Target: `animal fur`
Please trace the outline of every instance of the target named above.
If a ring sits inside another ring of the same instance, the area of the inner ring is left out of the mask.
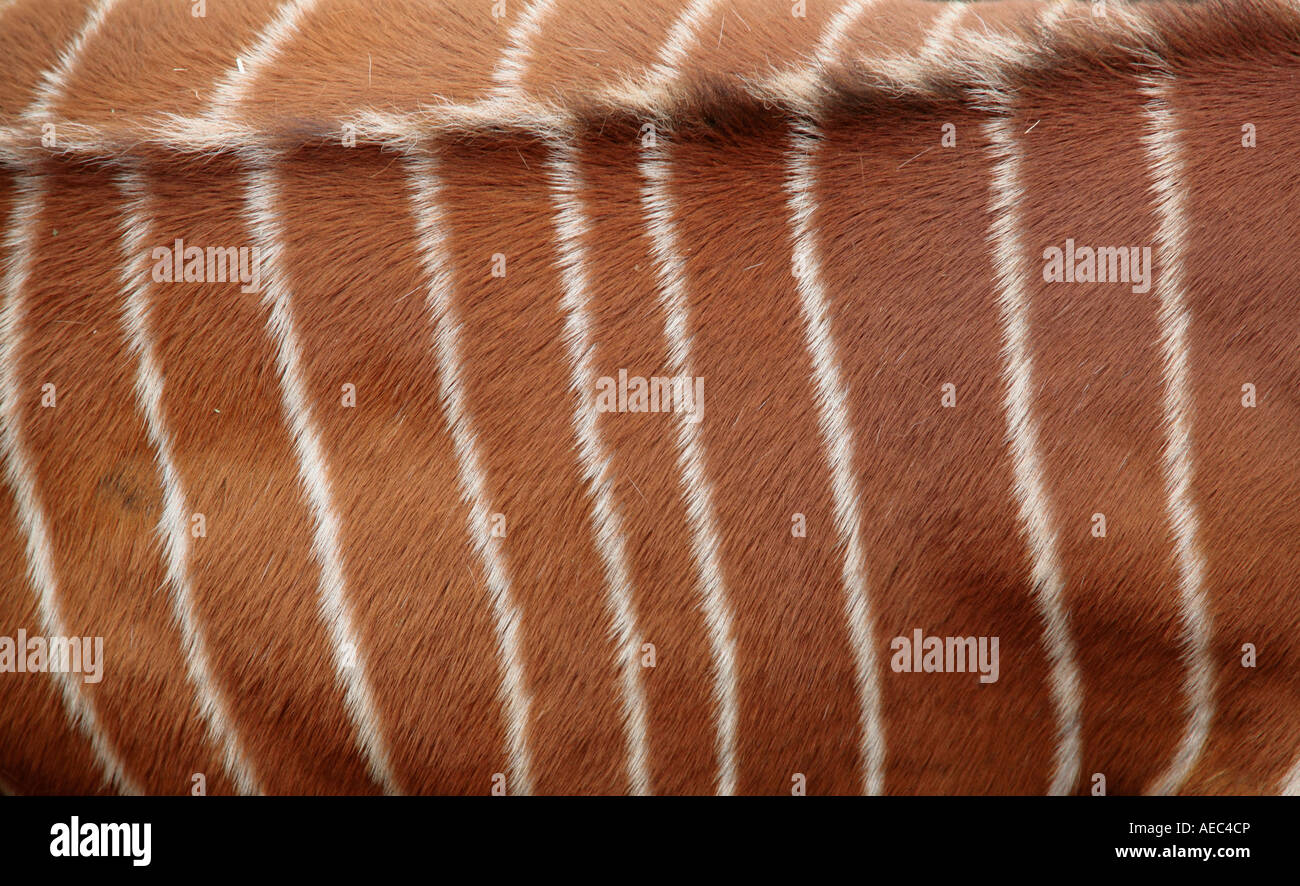
[[[1282,1],[1093,4],[999,0],[958,9],[921,0],[654,2],[504,0],[504,15],[469,0],[363,0],[191,2],[16,0],[0,7],[0,217],[6,218],[0,346],[0,634],[103,636],[104,680],[0,672],[0,788],[19,793],[191,792],[200,772],[210,793],[788,793],[801,779],[810,793],[1090,793],[1104,775],[1106,792],[1269,793],[1300,791],[1300,352],[1294,331],[1300,312],[1300,8]],[[1042,254],[1066,243],[1152,248],[1153,287],[1044,281]],[[188,244],[264,249],[261,292],[230,283],[154,281],[152,249]],[[891,670],[891,637],[999,637],[1000,679]],[[595,413],[591,378],[702,376],[703,421],[663,412]]]

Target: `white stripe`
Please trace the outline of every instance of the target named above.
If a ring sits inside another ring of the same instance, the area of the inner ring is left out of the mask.
[[[36,591],[41,630],[48,636],[67,636],[59,600],[58,582],[44,509],[36,487],[36,479],[21,432],[19,357],[22,324],[26,309],[24,292],[34,259],[34,241],[43,209],[44,193],[41,176],[16,175],[14,179],[15,200],[5,239],[7,265],[5,269],[3,312],[0,316],[0,443],[4,451],[6,478],[13,491],[17,519],[24,533],[29,577]],[[82,685],[71,673],[51,670],[70,721],[87,739],[107,783],[123,794],[140,794],[141,787],[129,776],[98,719],[93,702],[82,692]],[[73,41],[61,52],[54,66],[43,72],[32,103],[22,114],[23,121],[39,123],[47,117],[89,40],[95,35],[115,0],[106,0],[95,5]]]
[[[271,62],[278,56],[282,48],[298,31],[302,22],[315,6],[318,0],[287,0],[278,8],[274,17],[252,46],[240,53],[235,63],[229,67],[225,76],[215,86],[207,110],[197,123],[201,126],[212,121],[225,121],[244,99],[250,87]]]
[[[599,431],[595,401],[597,379],[590,355],[595,347],[591,337],[588,298],[587,256],[584,240],[590,230],[581,196],[582,183],[576,150],[567,143],[556,149],[548,170],[557,203],[556,225],[565,293],[561,302],[565,315],[565,337],[572,365],[571,386],[575,399],[573,419],[579,446],[580,463],[591,495],[593,529],[605,566],[609,606],[622,669],[622,697],[627,734],[629,778],[633,794],[650,793],[647,707],[638,657],[640,638],[630,579],[622,518],[613,495],[614,472]]]
[[[240,794],[262,793],[253,767],[246,758],[223,693],[213,675],[203,629],[195,617],[190,569],[189,507],[182,479],[172,457],[173,445],[163,409],[163,379],[151,335],[150,276],[148,245],[151,224],[144,178],[133,165],[120,176],[119,185],[125,199],[121,244],[125,262],[121,272],[124,299],[123,320],[130,349],[137,358],[135,385],[137,404],[145,420],[150,441],[155,450],[162,485],[164,508],[157,529],[163,543],[174,618],[181,631],[188,677],[195,687],[200,712],[207,725],[214,745],[221,749],[224,765]]]
[[[427,308],[435,326],[434,347],[439,369],[439,385],[445,418],[456,452],[462,498],[469,507],[467,529],[470,541],[483,563],[496,630],[501,671],[501,694],[505,715],[510,793],[531,794],[533,789],[528,733],[531,704],[521,649],[522,615],[513,598],[509,570],[501,540],[489,531],[493,511],[487,491],[486,478],[480,462],[477,438],[462,383],[460,345],[461,325],[452,300],[453,287],[450,257],[443,246],[447,237],[442,221],[437,161],[425,153],[415,153],[410,158],[411,187],[419,255],[428,279]]]
[[[683,493],[692,530],[692,545],[701,584],[703,609],[711,643],[715,673],[714,697],[718,707],[718,794],[734,794],[737,779],[735,746],[738,716],[736,653],[731,610],[724,581],[719,540],[715,524],[712,486],[707,477],[706,456],[698,424],[682,412],[678,424],[678,459],[683,478]],[[665,314],[665,332],[671,376],[692,378],[696,375],[692,361],[692,337],[689,327],[689,308],[686,269],[679,246],[674,216],[675,208],[670,192],[669,156],[665,147],[655,147],[644,153],[639,168],[645,181],[642,196],[652,248],[661,304]]]
[[[845,593],[845,609],[853,651],[859,701],[864,791],[871,795],[881,794],[884,784],[885,746],[874,628],[869,602],[865,556],[860,524],[861,505],[853,459],[855,445],[849,414],[847,388],[842,379],[827,305],[814,222],[816,174],[811,160],[821,136],[811,124],[805,134],[796,133],[788,167],[790,176],[787,183],[794,236],[792,261],[805,324],[806,342],[813,361],[820,426],[832,475],[836,525],[846,552],[841,574]]]
[[[968,10],[968,3],[956,1],[947,3],[943,11],[936,18],[935,24],[925,37],[923,44],[918,54],[928,58],[937,57],[937,51],[948,44],[955,34],[957,23]]]
[[[334,511],[326,458],[309,401],[287,274],[283,266],[282,231],[276,208],[280,198],[273,168],[260,160],[253,163],[247,179],[246,214],[261,256],[264,283],[263,302],[268,311],[268,332],[275,344],[284,416],[290,428],[299,464],[300,480],[313,517],[313,550],[321,568],[318,601],[320,614],[327,627],[337,678],[345,689],[345,708],[357,734],[358,745],[370,774],[387,794],[399,793],[369,682],[365,656],[355,629],[347,588],[338,519]]]
[[[935,23],[927,33],[919,50],[912,60],[913,66],[911,73],[914,78],[919,79],[932,69],[952,42],[957,30],[957,24],[969,8],[965,2],[950,2],[937,17]]]
[[[700,580],[703,610],[710,640],[714,669],[714,700],[717,705],[717,751],[718,761],[717,794],[732,795],[736,788],[736,736],[738,720],[738,687],[733,620],[722,569],[720,546],[715,523],[712,488],[707,476],[704,448],[697,425],[683,412],[678,425],[678,459],[683,481],[683,494],[692,532],[692,546]],[[650,234],[661,305],[665,313],[665,333],[672,376],[694,377],[686,270],[677,241],[674,206],[670,192],[669,156],[665,147],[646,147],[638,166],[645,183],[641,195]],[[693,0],[675,22],[644,84],[629,91],[645,93],[640,100],[653,104],[655,97],[669,92],[679,73],[679,68],[717,0]]]
[[[78,63],[88,43],[95,35],[118,0],[98,0],[72,42],[61,52],[54,66],[44,71],[35,89],[35,100],[21,116],[25,123],[42,123],[52,110],[54,105],[62,95],[68,79]]]
[[[1170,81],[1153,76],[1144,78],[1145,108],[1149,130],[1143,137],[1152,174],[1159,224],[1155,240],[1161,269],[1156,281],[1165,380],[1164,419],[1167,437],[1164,459],[1168,517],[1174,536],[1179,575],[1180,608],[1184,629],[1183,661],[1187,669],[1185,684],[1189,717],[1184,736],[1169,767],[1147,787],[1148,794],[1176,793],[1200,756],[1208,737],[1214,713],[1214,678],[1211,651],[1212,624],[1203,583],[1205,562],[1199,546],[1197,509],[1192,497],[1193,461],[1191,430],[1193,408],[1189,374],[1189,315],[1185,300],[1182,263],[1188,229],[1185,196],[1185,170],[1176,114],[1169,103]]]
[[[792,135],[792,149],[787,161],[787,188],[793,234],[792,269],[796,280],[805,328],[806,342],[813,364],[819,422],[831,472],[836,526],[845,551],[842,575],[850,643],[853,649],[859,707],[863,791],[874,796],[883,793],[886,749],[880,706],[881,698],[872,619],[867,588],[866,561],[860,526],[861,505],[853,462],[855,445],[849,416],[848,393],[842,379],[827,306],[814,221],[817,207],[815,199],[816,175],[812,160],[820,144],[821,132],[810,121]],[[828,26],[814,55],[818,65],[827,66],[835,61],[850,27],[875,0],[854,0],[842,7]]]
[[[6,478],[13,491],[17,520],[25,535],[28,574],[37,594],[39,622],[45,636],[67,636],[59,600],[59,589],[45,513],[37,491],[37,482],[21,432],[19,357],[21,328],[26,309],[24,291],[33,263],[33,241],[42,216],[43,188],[39,177],[21,175],[14,178],[16,197],[6,235],[7,266],[4,277],[4,303],[0,321],[0,439],[4,451]],[[124,767],[99,721],[92,701],[83,693],[81,681],[68,671],[51,670],[71,723],[88,739],[94,756],[108,783],[121,793],[141,794],[140,786],[125,772]]]
[[[1031,555],[1034,598],[1044,625],[1044,645],[1050,665],[1049,683],[1057,720],[1055,771],[1048,790],[1055,795],[1069,793],[1077,782],[1080,770],[1082,689],[1064,597],[1065,583],[1050,500],[1043,484],[1038,424],[1033,413],[1034,384],[1032,374],[1027,285],[1029,274],[1025,265],[1019,205],[1024,195],[1021,183],[1022,152],[1007,101],[1006,116],[995,116],[983,125],[993,155],[991,236],[1000,315],[1003,328],[1006,382],[1005,409],[1020,521]]]
[[[531,0],[509,31],[505,50],[492,76],[497,85],[497,96],[508,99],[523,88],[523,80],[527,70],[532,43],[541,33],[541,22],[554,6],[556,0]]]
[[[301,481],[313,518],[313,550],[321,568],[318,606],[329,635],[336,676],[344,687],[346,712],[356,732],[356,740],[370,776],[389,794],[400,793],[370,686],[365,656],[354,627],[351,606],[347,599],[346,573],[324,452],[307,397],[289,284],[280,267],[282,233],[275,206],[279,196],[274,171],[274,156],[259,154],[246,157],[250,161],[245,208],[253,235],[261,249],[265,283],[262,300],[268,311],[268,330],[275,343],[283,411],[293,437]],[[224,121],[242,103],[250,87],[298,31],[318,0],[286,0],[250,49],[243,51],[215,88],[204,118],[208,121]]]
[[[649,74],[649,79],[665,87],[677,76],[680,66],[685,59],[691,48],[697,42],[699,30],[711,15],[719,0],[693,0],[675,21],[660,49],[656,62]]]
[[[851,27],[869,7],[873,6],[879,0],[849,0],[838,9],[826,27],[814,52],[814,62],[817,66],[824,67],[836,61],[841,53],[843,43]]]

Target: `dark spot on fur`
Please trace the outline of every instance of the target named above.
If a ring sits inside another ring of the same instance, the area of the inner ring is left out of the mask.
[[[99,493],[117,506],[130,513],[151,512],[154,506],[145,489],[137,480],[131,468],[118,464],[102,476],[98,485]]]

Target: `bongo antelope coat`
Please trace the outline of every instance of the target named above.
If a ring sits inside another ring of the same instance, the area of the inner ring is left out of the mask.
[[[12,793],[868,793],[1300,793],[1300,4],[1278,0],[1163,2],[848,0],[9,0],[0,9],[0,616],[0,789]]]

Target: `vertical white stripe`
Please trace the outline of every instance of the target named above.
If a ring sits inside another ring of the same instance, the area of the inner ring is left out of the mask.
[[[255,159],[248,174],[245,211],[254,239],[261,252],[261,266],[264,283],[263,302],[268,312],[268,332],[275,345],[283,411],[292,436],[299,464],[300,479],[313,519],[313,550],[320,567],[318,604],[323,622],[327,626],[336,674],[345,691],[345,709],[357,733],[358,745],[370,774],[387,794],[399,793],[369,682],[365,653],[354,627],[352,610],[349,602],[338,520],[334,510],[327,462],[309,400],[287,272],[283,265],[282,227],[276,211],[280,198],[272,162]]]
[[[278,55],[283,47],[298,31],[302,22],[315,6],[318,0],[286,0],[252,46],[242,51],[234,64],[229,67],[225,76],[215,85],[208,107],[203,116],[208,121],[222,121],[238,107],[257,78]]]
[[[1164,420],[1167,436],[1164,458],[1168,516],[1174,536],[1179,576],[1180,611],[1184,627],[1183,661],[1187,669],[1185,684],[1188,708],[1188,723],[1182,740],[1169,767],[1148,786],[1148,793],[1163,794],[1176,793],[1200,756],[1208,737],[1214,713],[1214,677],[1211,650],[1212,625],[1203,583],[1205,563],[1198,541],[1198,516],[1191,489],[1194,472],[1191,432],[1193,409],[1190,382],[1188,333],[1190,326],[1183,281],[1183,255],[1188,231],[1185,192],[1185,167],[1176,114],[1170,104],[1171,81],[1156,75],[1143,79],[1148,130],[1143,137],[1152,174],[1159,223],[1155,250],[1160,266],[1155,285],[1160,304],[1159,315],[1165,381]]]
[[[1026,267],[1019,206],[1024,195],[1021,183],[1022,151],[1007,104],[1005,115],[991,118],[983,126],[994,161],[992,179],[991,236],[999,308],[1002,325],[1007,388],[1004,401],[1020,521],[1029,548],[1034,598],[1044,625],[1044,644],[1050,667],[1049,686],[1056,714],[1058,736],[1050,794],[1066,794],[1074,788],[1080,772],[1082,689],[1064,597],[1065,584],[1051,504],[1043,483],[1038,424],[1033,412],[1034,388],[1026,285],[1030,274]]]
[[[712,486],[707,477],[706,458],[698,423],[681,412],[678,427],[677,449],[685,502],[692,533],[692,546],[700,580],[703,610],[714,663],[713,697],[717,707],[717,794],[734,794],[737,780],[736,739],[739,706],[733,619],[722,568],[720,547],[714,515]],[[686,270],[677,241],[674,204],[670,192],[670,156],[664,144],[645,148],[638,166],[644,182],[641,196],[650,235],[661,306],[665,314],[665,331],[671,375],[694,378]],[[675,22],[648,75],[649,89],[667,91],[678,77],[678,69],[718,0],[693,0]]]
[[[706,455],[698,421],[692,421],[683,411],[678,422],[678,460],[683,479],[683,492],[692,532],[692,545],[701,584],[703,609],[713,655],[715,674],[714,698],[718,706],[718,794],[733,794],[736,786],[736,738],[738,715],[736,656],[732,614],[722,568],[720,544],[715,523],[712,486],[707,476]],[[694,378],[686,269],[678,243],[674,205],[670,191],[670,158],[660,136],[660,146],[646,150],[639,165],[645,184],[642,193],[665,324],[670,376]]]
[[[29,577],[37,593],[38,613],[41,629],[46,636],[68,636],[60,606],[57,574],[44,509],[37,490],[37,481],[22,435],[20,398],[24,396],[19,379],[19,351],[26,308],[24,292],[33,261],[33,243],[42,214],[43,186],[39,176],[15,176],[16,199],[6,233],[7,266],[4,278],[5,295],[0,324],[0,438],[4,450],[6,477],[14,493],[16,516],[25,537]],[[122,793],[141,794],[139,785],[127,775],[115,749],[99,723],[92,701],[83,693],[81,682],[71,673],[51,669],[50,673],[59,689],[71,723],[86,736],[108,783]]]
[[[163,511],[157,529],[163,545],[174,618],[180,630],[188,675],[195,688],[200,711],[215,746],[221,750],[224,766],[240,794],[261,793],[254,767],[247,760],[224,695],[212,672],[205,636],[194,609],[190,566],[189,508],[183,482],[172,455],[173,445],[163,409],[163,376],[156,355],[151,329],[149,239],[152,224],[144,178],[133,164],[118,179],[125,202],[121,243],[124,261],[121,271],[124,302],[123,319],[128,344],[137,361],[135,384],[136,399],[156,455],[163,493]]]
[[[622,517],[613,495],[613,468],[598,427],[595,399],[597,380],[591,357],[594,347],[588,303],[587,255],[584,240],[589,231],[586,210],[581,197],[582,181],[577,152],[571,144],[556,147],[548,171],[557,204],[556,225],[564,290],[561,304],[565,314],[565,338],[571,362],[571,389],[575,397],[573,418],[582,473],[588,483],[592,506],[593,531],[605,566],[609,608],[621,663],[622,698],[627,736],[629,780],[633,794],[650,793],[647,706],[638,654],[641,636],[636,615]]]
[[[827,305],[814,224],[816,174],[811,160],[821,135],[811,125],[805,134],[796,134],[789,160],[788,191],[794,237],[792,260],[805,325],[806,343],[813,362],[820,426],[832,476],[836,528],[846,552],[841,574],[845,593],[845,609],[854,658],[860,716],[864,792],[874,795],[883,792],[885,764],[885,740],[880,708],[881,694],[875,648],[875,632],[869,603],[866,562],[860,524],[861,505],[853,459],[855,444],[850,420],[847,388],[842,379]]]
[[[318,609],[328,632],[336,677],[344,689],[344,707],[356,733],[357,746],[371,776],[387,794],[400,793],[369,680],[366,658],[354,626],[352,609],[347,597],[346,569],[339,537],[339,522],[334,510],[326,458],[308,398],[289,284],[281,264],[282,232],[276,208],[279,197],[272,156],[250,156],[245,208],[253,237],[260,248],[264,283],[263,302],[268,311],[268,332],[275,344],[283,411],[292,436],[299,465],[299,475],[313,519],[313,552],[320,566]],[[215,87],[204,119],[219,122],[237,109],[253,84],[299,30],[302,23],[315,7],[318,0],[286,0],[249,50],[244,50]]]
[[[29,577],[36,591],[40,626],[46,636],[67,636],[59,599],[58,581],[44,508],[38,495],[36,478],[21,430],[19,356],[26,305],[24,292],[34,260],[34,243],[43,210],[44,189],[42,177],[22,174],[14,176],[15,201],[5,236],[6,258],[3,311],[0,315],[0,444],[3,448],[6,478],[14,493],[16,517],[24,535]],[[71,724],[85,736],[108,784],[121,793],[141,794],[141,787],[129,776],[98,719],[92,701],[83,693],[82,686],[69,672],[51,671]],[[114,1],[97,3],[72,42],[61,53],[54,66],[44,72],[36,89],[36,98],[22,115],[24,121],[40,123],[47,117],[86,45],[98,30]]]
[[[863,791],[874,796],[883,793],[886,749],[881,710],[881,696],[873,621],[869,602],[866,563],[860,524],[861,504],[853,461],[855,445],[849,413],[847,388],[842,379],[826,299],[815,227],[816,201],[816,173],[812,162],[822,136],[813,122],[792,134],[792,145],[787,161],[787,187],[793,237],[792,266],[804,321],[806,344],[811,357],[820,427],[831,473],[836,527],[845,550],[842,573],[849,638],[853,652],[857,687]],[[875,0],[850,0],[829,23],[815,54],[818,66],[834,63],[850,27]]]
[[[493,79],[497,85],[497,97],[508,98],[521,91],[528,66],[532,43],[541,33],[541,22],[554,6],[556,0],[531,0],[509,31],[505,50],[493,74]]]
[[[959,21],[968,10],[968,4],[959,0],[951,0],[945,6],[944,10],[936,17],[935,24],[927,34],[918,55],[928,58],[936,57],[938,51],[949,43],[956,33],[956,26]]]
[[[533,789],[528,733],[531,704],[521,646],[522,615],[512,596],[510,573],[501,541],[490,533],[491,505],[476,436],[461,379],[460,322],[452,299],[453,289],[450,257],[443,246],[447,238],[442,222],[437,161],[431,156],[421,153],[410,158],[410,181],[419,255],[428,279],[427,308],[434,326],[434,349],[438,363],[440,392],[445,418],[456,452],[462,498],[468,506],[467,527],[469,539],[483,563],[496,630],[501,671],[501,696],[504,709],[510,774],[508,787],[511,793],[530,794]]]

